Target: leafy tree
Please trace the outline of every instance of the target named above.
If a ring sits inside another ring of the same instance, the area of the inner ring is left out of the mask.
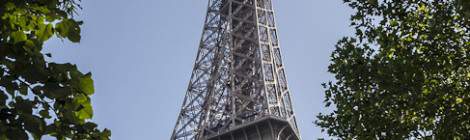
[[[51,54],[40,53],[44,46],[44,42],[54,36],[76,43],[80,41],[80,26],[82,22],[73,18],[74,14],[80,7],[77,0],[0,0],[0,140],[10,139],[21,140],[32,138],[39,139],[46,135],[62,139],[98,139],[105,140],[110,138],[110,130],[99,130],[96,124],[89,121],[93,114],[90,97],[95,92],[90,72],[85,74],[79,71],[75,65],[67,63],[63,64],[45,61],[45,57],[51,57]]]
[[[470,0],[343,0],[355,11],[351,18],[351,25],[355,30],[355,35],[341,39],[336,46],[336,50],[332,53],[329,71],[335,75],[335,80],[324,84],[326,97],[325,101],[326,107],[333,109],[332,113],[318,114],[316,124],[333,137],[341,139],[464,139],[470,139]]]

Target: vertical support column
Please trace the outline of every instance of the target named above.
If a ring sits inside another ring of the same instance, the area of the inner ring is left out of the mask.
[[[219,0],[209,0],[207,12],[196,60],[194,64],[193,72],[188,87],[174,130],[171,137],[172,140],[191,139],[196,139],[204,132],[197,128],[209,125],[207,117],[212,117],[210,111],[218,109],[217,105],[214,105],[216,97],[223,94],[225,87],[220,87],[220,76],[225,74],[220,72],[220,69],[226,69],[221,66],[221,62],[223,62],[224,54],[223,48],[220,47],[223,45],[223,37],[225,30],[221,27],[224,22],[220,15],[220,9],[219,4],[222,2]],[[211,96],[215,94],[219,94],[216,96]]]
[[[232,61],[232,80],[233,86],[231,94],[232,97],[233,115],[231,116],[233,121],[231,125],[238,125],[252,121],[263,116],[265,107],[259,103],[265,101],[265,96],[262,95],[264,86],[261,80],[262,76],[261,64],[258,51],[259,49],[255,5],[255,0],[229,0],[231,6],[229,11],[231,24],[231,31],[230,33],[233,45],[231,51]]]
[[[233,69],[235,69],[234,56],[233,51],[234,53],[234,48],[232,47],[230,47],[230,58],[231,62],[230,73],[230,94],[236,93],[235,92],[235,77]],[[231,121],[230,128],[235,127],[236,123],[236,100],[234,96],[230,96],[230,103],[231,111],[230,115]],[[229,7],[228,14],[229,27],[230,32],[234,31],[233,30],[233,21],[232,17],[233,15],[232,13],[233,9],[232,0],[228,0]],[[234,46],[235,44],[232,39],[232,41],[230,43],[231,46]],[[232,38],[231,36],[230,38]]]
[[[287,81],[287,77],[285,73],[285,69],[282,60],[281,51],[279,43],[278,32],[276,27],[275,18],[275,13],[272,7],[272,0],[257,0],[257,14],[260,42],[262,50],[263,69],[263,73],[266,86],[267,97],[270,114],[274,116],[278,116],[285,119],[289,121],[297,131],[296,123],[292,107],[291,97],[288,86]]]
[[[283,108],[280,104],[282,103],[282,96],[280,96],[281,91],[279,85],[279,76],[277,72],[275,57],[273,54],[273,48],[278,46],[277,39],[277,33],[272,33],[277,31],[276,30],[274,22],[270,15],[273,15],[273,13],[270,0],[257,0],[256,8],[259,34],[260,38],[259,42],[260,42],[262,60],[263,64],[262,64],[267,101],[269,113],[270,115],[275,116],[283,117],[285,113],[281,113]]]

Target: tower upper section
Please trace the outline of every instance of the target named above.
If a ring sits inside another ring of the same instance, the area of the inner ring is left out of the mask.
[[[298,131],[292,107],[291,99],[281,55],[277,30],[271,0],[209,0],[208,8],[200,44],[192,75],[182,107],[172,137],[177,140],[196,139],[206,139],[212,136],[217,135],[268,117],[284,120],[298,137]]]

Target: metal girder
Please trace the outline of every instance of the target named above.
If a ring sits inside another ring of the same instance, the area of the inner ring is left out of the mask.
[[[208,8],[202,36],[192,74],[180,113],[170,140],[201,140],[230,131],[235,128],[268,117],[273,117],[288,122],[297,139],[299,139],[298,130],[292,107],[291,100],[281,56],[277,32],[271,0],[209,0]]]

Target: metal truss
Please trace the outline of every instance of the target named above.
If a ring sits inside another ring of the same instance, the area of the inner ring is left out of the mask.
[[[274,117],[287,121],[298,137],[298,130],[292,107],[291,100],[281,56],[273,8],[270,0],[209,0],[208,8],[202,36],[188,89],[172,135],[170,140],[201,140],[228,131],[233,128],[267,117]]]

